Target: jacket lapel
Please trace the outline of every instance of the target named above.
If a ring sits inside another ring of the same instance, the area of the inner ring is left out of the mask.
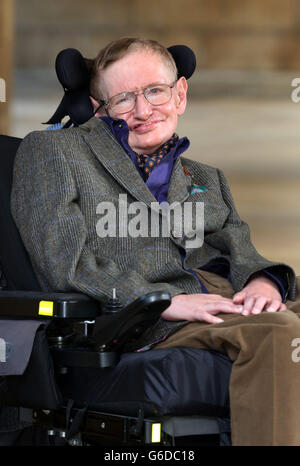
[[[123,186],[130,194],[150,207],[151,207],[151,202],[157,202],[155,198],[150,191],[142,179],[131,160],[107,127],[106,124],[97,118],[93,118],[80,127],[90,132],[82,137],[97,158],[119,184]]]
[[[184,202],[188,198],[190,194],[191,185],[192,183],[191,176],[187,175],[184,171],[180,157],[178,157],[175,161],[172,173],[170,180],[168,194],[168,203],[171,204],[176,201],[180,203]]]

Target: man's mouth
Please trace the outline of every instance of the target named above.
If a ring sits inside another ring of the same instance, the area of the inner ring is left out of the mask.
[[[146,132],[153,129],[155,125],[156,125],[161,122],[159,121],[150,121],[148,122],[140,123],[133,126],[133,130],[136,132],[141,133]]]

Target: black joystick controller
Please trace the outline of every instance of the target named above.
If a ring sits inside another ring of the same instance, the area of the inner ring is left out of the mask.
[[[114,287],[113,291],[113,295],[112,298],[110,298],[105,307],[104,315],[114,315],[118,313],[122,308],[123,307],[116,295],[116,290]]]

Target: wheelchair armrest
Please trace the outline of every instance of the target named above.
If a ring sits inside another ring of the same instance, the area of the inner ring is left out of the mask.
[[[32,291],[4,291],[0,291],[0,317],[15,318],[51,319],[55,318],[66,319],[93,319],[101,314],[101,304],[97,301],[81,293],[52,293]]]
[[[81,340],[76,340],[67,347],[60,346],[52,347],[51,352],[55,362],[60,366],[69,367],[108,367],[117,364],[120,358],[120,354],[125,344],[134,342],[147,328],[155,323],[159,318],[161,314],[171,303],[171,297],[169,293],[164,291],[159,291],[146,294],[140,297],[125,307],[115,312],[109,313],[105,313],[96,319],[96,324],[92,336],[86,339]]]
[[[119,356],[125,344],[134,342],[145,330],[159,319],[160,315],[171,303],[171,297],[169,293],[164,291],[152,292],[140,297],[125,307],[113,312],[102,311],[99,302],[81,293],[53,293],[22,291],[0,291],[0,317],[6,318],[25,318],[49,320],[60,325],[48,327],[50,349],[55,362],[60,366],[71,367],[106,367],[117,364]],[[63,336],[58,332],[69,330],[67,321],[91,321],[83,323],[95,324],[92,336],[85,332],[79,336],[74,334],[74,324],[72,324],[72,331]],[[60,326],[66,321],[67,328]]]

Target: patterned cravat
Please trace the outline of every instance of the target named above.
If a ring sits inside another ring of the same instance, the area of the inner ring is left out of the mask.
[[[172,137],[165,143],[161,146],[160,146],[158,150],[152,154],[137,154],[138,167],[142,170],[147,179],[155,166],[159,164],[165,155],[175,146],[179,139],[178,135],[175,132]]]

